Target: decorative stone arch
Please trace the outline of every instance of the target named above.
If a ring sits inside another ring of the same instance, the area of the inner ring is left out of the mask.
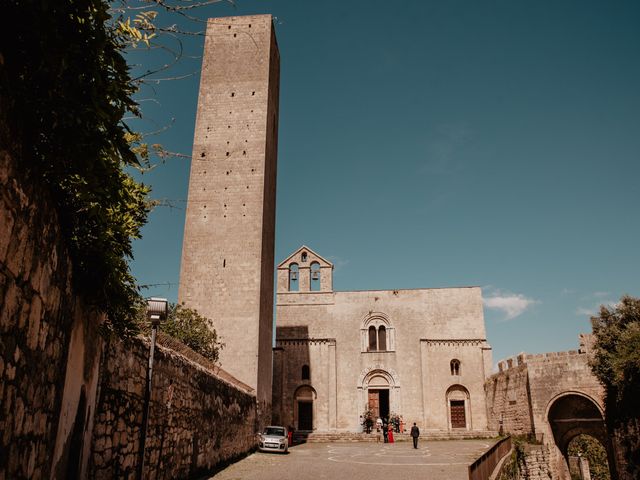
[[[301,385],[300,385],[295,389],[293,397],[293,418],[294,428],[297,430],[315,430],[315,420],[317,417],[317,393],[314,387],[306,383]],[[305,420],[303,417],[303,424],[300,423],[301,418],[300,417],[301,413],[304,415],[310,413],[310,425],[304,425]]]
[[[370,312],[361,319],[361,353],[374,352],[391,352],[395,351],[395,329],[387,315],[381,312]],[[370,329],[374,329],[376,333],[376,345],[380,345],[380,335],[384,335],[384,349],[375,348],[375,349],[370,348]]]
[[[460,384],[453,384],[447,389],[445,397],[448,426],[448,430],[457,429],[472,430],[471,404],[469,391],[466,387]]]
[[[554,442],[561,454],[566,465],[562,465],[568,473],[568,448],[571,441],[579,435],[584,434],[595,438],[601,443],[607,452],[609,466],[612,478],[616,478],[615,471],[615,463],[611,441],[607,433],[603,406],[597,400],[587,393],[576,390],[569,390],[556,395],[550,399],[545,410],[545,418]]]
[[[389,389],[389,404],[390,412],[397,413],[402,412],[402,407],[401,388],[399,376],[395,370],[386,367],[380,364],[374,364],[362,370],[359,375],[357,382],[358,400],[357,411],[359,416],[368,401],[368,397],[369,389]]]
[[[399,388],[399,379],[397,373],[392,369],[386,369],[378,364],[364,369],[360,374],[358,383],[363,388],[367,388],[373,382],[379,382],[376,378],[383,378],[387,383],[390,388]]]

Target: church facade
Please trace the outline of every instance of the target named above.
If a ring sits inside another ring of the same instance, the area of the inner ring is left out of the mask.
[[[487,414],[484,384],[492,369],[491,348],[486,340],[480,287],[399,290],[333,291],[333,265],[304,245],[277,266],[276,333],[273,363],[272,413],[274,422],[307,431],[357,431],[364,410],[372,410],[375,416],[401,415],[407,424],[416,422],[423,431],[444,432],[459,431],[482,432],[487,430]]]

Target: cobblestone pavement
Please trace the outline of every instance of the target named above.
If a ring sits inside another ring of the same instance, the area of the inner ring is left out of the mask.
[[[467,467],[494,443],[490,440],[421,441],[417,450],[413,449],[411,441],[391,444],[361,443],[313,443],[291,447],[288,455],[273,453],[255,453],[221,471],[212,478],[219,480],[333,479],[366,480],[376,479],[399,480],[425,479],[430,480],[464,480],[468,478]]]

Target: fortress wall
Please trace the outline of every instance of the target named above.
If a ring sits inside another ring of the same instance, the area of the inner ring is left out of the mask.
[[[525,435],[533,432],[533,427],[528,390],[529,390],[527,364],[519,364],[507,369],[503,369],[498,373],[491,376],[485,383],[485,389],[488,413],[489,430],[501,431],[519,435]]]
[[[566,352],[556,352],[538,355],[527,355],[525,360],[528,368],[532,410],[536,431],[540,434],[547,423],[547,411],[551,402],[560,395],[569,392],[577,392],[585,395],[592,399],[604,412],[604,390],[592,372],[588,363],[589,355],[574,350]]]
[[[197,474],[209,471],[217,465],[250,451],[255,445],[255,396],[237,386],[223,380],[213,373],[172,350],[160,346],[156,349],[153,373],[153,388],[151,398],[144,478],[154,478],[161,470],[166,478],[190,478]],[[106,347],[100,371],[100,381],[90,464],[90,476],[97,479],[134,478],[137,467],[149,345],[147,340],[137,338],[129,342],[113,342]]]

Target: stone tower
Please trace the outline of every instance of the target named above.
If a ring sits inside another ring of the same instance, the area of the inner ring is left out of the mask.
[[[206,35],[192,158],[180,277],[179,300],[212,320],[225,345],[220,358],[222,368],[254,388],[259,402],[264,405],[271,403],[275,215],[279,80],[279,55],[271,14],[209,19]]]

